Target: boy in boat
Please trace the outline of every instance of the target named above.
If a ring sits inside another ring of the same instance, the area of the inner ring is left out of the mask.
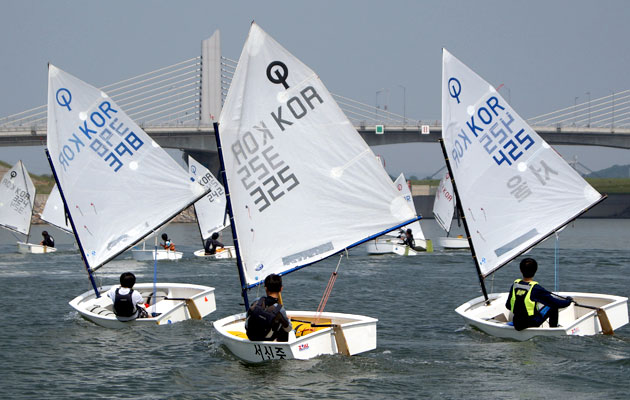
[[[49,247],[54,247],[54,239],[53,237],[49,235],[47,231],[43,231],[42,233],[43,239],[40,243],[40,245],[46,246]]]
[[[217,240],[219,236],[218,232],[214,232],[211,237],[205,243],[204,250],[205,248],[205,255],[212,255],[216,253],[216,249],[219,248],[224,248],[223,244]]]
[[[401,239],[402,243],[403,244],[409,246],[410,248],[414,248],[415,246],[415,241],[411,229],[407,229],[407,230],[403,232],[401,231],[400,235],[397,237]]]
[[[264,283],[266,295],[255,300],[251,305],[247,313],[247,318],[245,323],[246,333],[249,339],[253,341],[270,341],[287,342],[289,333],[292,329],[292,325],[282,304],[279,303],[280,295],[283,287],[281,275],[271,274],[266,277]]]
[[[164,249],[172,251],[175,251],[175,246],[173,242],[169,239],[166,233],[162,233],[161,237],[164,242],[160,244]]]
[[[142,296],[137,292],[132,289],[135,283],[136,279],[134,274],[130,272],[121,273],[120,280],[120,287],[111,287],[107,294],[114,304],[113,308],[118,320],[123,321],[130,321],[139,318],[147,318],[148,314],[145,308]]]
[[[558,317],[559,309],[569,306],[574,300],[569,296],[565,299],[557,297],[533,280],[533,278],[537,270],[537,262],[532,258],[524,258],[520,264],[520,268],[523,278],[515,280],[510,290],[506,304],[506,308],[510,309],[513,314],[513,324],[515,329],[519,331],[531,327],[539,327],[545,320],[549,319],[549,327],[558,327]]]

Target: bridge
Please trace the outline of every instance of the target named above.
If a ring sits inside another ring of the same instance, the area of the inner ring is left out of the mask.
[[[208,153],[216,152],[216,145],[211,124],[219,115],[238,61],[221,56],[220,35],[218,30],[212,37],[203,41],[201,55],[190,59],[102,87],[154,140],[164,147],[181,149],[201,160],[208,159]],[[571,145],[590,145],[630,149],[630,89],[528,119],[528,123],[550,144]],[[332,95],[369,145],[380,145],[416,142],[426,142],[435,143],[441,135],[440,121],[426,121],[407,117],[339,95]],[[15,114],[0,118],[0,146],[40,146],[46,144],[46,120],[47,106],[43,105]]]

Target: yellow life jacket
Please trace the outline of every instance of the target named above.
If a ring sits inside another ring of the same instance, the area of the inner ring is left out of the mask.
[[[531,300],[531,294],[533,287],[539,283],[534,281],[528,282],[523,282],[522,279],[516,279],[513,284],[511,296],[511,304],[510,304],[512,313],[517,314],[519,308],[525,308],[528,316],[533,316],[535,312],[537,304]]]

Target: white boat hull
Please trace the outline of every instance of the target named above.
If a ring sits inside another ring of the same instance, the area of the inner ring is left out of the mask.
[[[169,283],[160,283],[156,284],[157,292],[157,300],[154,308],[152,304],[147,310],[150,316],[152,312],[160,313],[157,317],[136,319],[132,321],[119,321],[113,313],[113,303],[106,293],[111,286],[100,287],[101,297],[96,298],[94,291],[89,290],[68,303],[84,318],[106,328],[120,328],[135,324],[158,325],[170,324],[190,319],[192,305],[187,305],[185,300],[168,300],[164,298],[191,299],[197,309],[192,311],[193,317],[197,312],[201,318],[216,310],[214,288],[200,285]],[[149,302],[153,289],[153,283],[138,283],[132,288],[141,294],[145,302]]]
[[[293,333],[289,334],[289,342],[262,341],[250,341],[245,334],[245,313],[230,316],[214,322],[214,328],[219,333],[222,343],[237,357],[248,362],[257,363],[269,360],[280,359],[309,359],[322,355],[330,355],[340,353],[337,343],[343,336],[347,345],[349,354],[353,355],[375,349],[377,337],[377,319],[358,315],[323,312],[320,317],[321,324],[339,324],[343,333],[336,338],[333,327],[326,327],[311,333],[298,337]],[[311,321],[317,316],[316,312],[303,311],[287,311],[288,318]]]
[[[420,252],[425,251],[432,251],[432,245],[431,240],[416,240],[416,247],[414,248],[400,244],[400,239],[394,238],[377,238],[365,244],[367,253],[370,255],[395,254],[404,255],[416,255]]]
[[[17,242],[18,252],[25,254],[42,254],[56,252],[57,250],[56,248],[48,246],[44,246],[39,244],[26,243],[22,242]]]
[[[455,311],[464,318],[467,324],[493,336],[523,341],[536,336],[553,336],[576,335],[583,336],[600,334],[602,331],[596,311],[591,309],[578,307],[574,304],[559,310],[559,328],[550,328],[547,321],[540,327],[516,331],[513,326],[507,324],[511,319],[510,312],[505,306],[509,293],[498,293],[489,295],[490,305],[485,305],[483,296],[474,299],[458,307]],[[626,325],[629,321],[628,313],[627,298],[618,296],[599,294],[571,292],[559,292],[560,296],[572,296],[576,303],[603,308],[614,330]]]
[[[469,243],[466,238],[452,237],[439,237],[435,239],[436,245],[445,249],[469,249]]]
[[[180,260],[183,256],[183,252],[166,250],[164,249],[152,250],[146,249],[132,249],[132,254],[134,259],[138,261],[155,261],[157,253],[157,260]]]
[[[205,249],[201,249],[194,252],[194,256],[201,257],[212,259],[229,259],[236,258],[236,252],[234,246],[226,246],[222,249],[217,249],[217,252],[215,254],[205,255]]]

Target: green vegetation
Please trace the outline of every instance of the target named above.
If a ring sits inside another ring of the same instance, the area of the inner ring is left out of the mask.
[[[630,178],[586,178],[587,181],[597,190],[601,193],[605,194],[622,193],[630,193]]]
[[[52,175],[37,175],[30,173],[29,174],[36,188],[36,194],[49,194],[53,187],[55,183],[54,179]],[[8,170],[12,168],[12,165],[0,160],[0,170]],[[2,175],[0,174],[0,180]]]
[[[603,194],[607,194],[630,193],[630,178],[586,178],[587,181],[598,191]],[[411,180],[412,185],[426,185],[435,186],[439,185],[439,180],[431,179],[433,180]]]

